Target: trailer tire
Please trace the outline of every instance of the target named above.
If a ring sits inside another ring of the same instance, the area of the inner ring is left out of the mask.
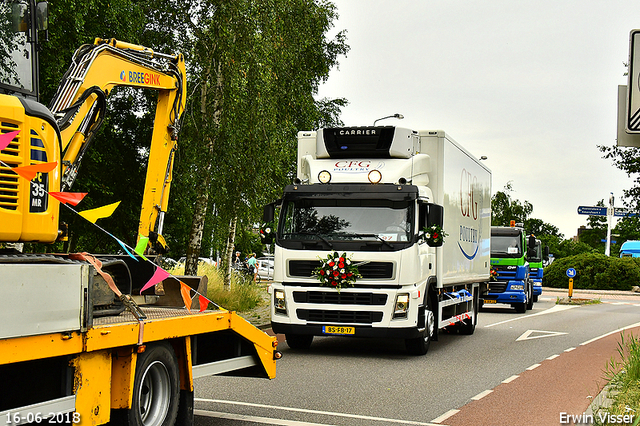
[[[287,344],[291,349],[298,350],[302,350],[307,349],[311,346],[313,339],[314,335],[294,334],[285,333],[285,339]]]
[[[178,364],[177,357],[169,344],[164,343],[147,346],[146,351],[139,355],[137,360],[133,391],[132,408],[127,412],[128,426],[171,426],[175,424],[178,412],[180,395]]]
[[[434,336],[436,327],[435,322],[435,317],[433,313],[429,308],[429,306],[425,306],[425,329],[422,336],[405,340],[405,346],[408,353],[419,356],[424,355],[427,353],[431,342]]]

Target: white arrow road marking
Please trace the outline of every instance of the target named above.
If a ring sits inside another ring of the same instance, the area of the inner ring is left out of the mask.
[[[530,340],[535,339],[562,335],[569,334],[565,332],[544,331],[540,330],[528,330],[515,340],[517,341]],[[531,336],[535,333],[540,333],[533,336]]]
[[[491,327],[502,324],[527,318],[546,314],[555,313],[579,307],[579,305],[557,305],[549,309],[534,314],[522,316],[518,316],[511,319],[491,324],[484,326],[486,328]]]

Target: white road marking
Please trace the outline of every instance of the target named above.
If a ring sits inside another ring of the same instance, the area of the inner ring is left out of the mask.
[[[546,314],[555,313],[579,307],[576,305],[557,305],[553,307],[544,311],[529,315],[515,317],[510,319],[495,323],[484,326],[486,328],[491,327],[502,324],[527,318]]]
[[[568,334],[569,333],[563,332],[546,331],[538,330],[528,330],[515,340],[520,341],[536,339],[540,338],[556,336]],[[534,333],[544,333],[541,335],[536,335],[532,336],[530,335]]]
[[[493,392],[493,390],[486,390],[470,399],[476,401],[481,399]]]
[[[405,424],[423,426],[440,426],[432,423],[428,423],[406,420],[385,418],[361,415],[315,410],[287,407],[283,407],[263,404],[234,401],[212,399],[196,398],[193,400],[200,402],[205,402],[217,404],[224,404],[244,406],[277,410],[298,412],[332,416],[368,420],[392,423]]]
[[[535,364],[525,369],[530,371],[540,366],[542,364]]]
[[[286,426],[332,426],[325,424],[315,423],[278,419],[272,419],[264,417],[252,416],[237,414],[225,413],[216,411],[200,410],[194,410],[194,414],[201,416],[226,419],[240,421],[248,421],[256,423]]]
[[[551,356],[545,359],[549,360],[552,360],[560,356],[557,354]]]
[[[514,375],[508,378],[501,382],[504,384],[505,384],[509,383],[513,381],[519,377],[519,375]]]
[[[443,414],[435,419],[432,420],[432,423],[436,423],[439,424],[441,423],[450,417],[458,413],[461,410],[453,409],[452,409]]]
[[[640,322],[633,324],[610,332],[594,338],[587,341],[583,343],[581,343],[581,346],[586,345],[595,341],[613,334],[620,333],[623,331],[631,328],[640,327]]]

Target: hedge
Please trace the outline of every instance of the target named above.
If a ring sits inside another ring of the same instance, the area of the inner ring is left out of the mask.
[[[544,269],[543,286],[558,288],[568,288],[568,278],[566,274],[567,269],[574,268],[577,273],[573,280],[574,288],[579,289],[624,290],[631,290],[632,286],[640,285],[640,258],[626,258],[609,257],[599,253],[584,253],[555,260],[552,264]]]

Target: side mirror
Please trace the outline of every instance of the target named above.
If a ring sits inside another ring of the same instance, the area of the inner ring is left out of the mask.
[[[545,246],[544,248],[543,255],[543,259],[546,263],[547,262],[549,261],[549,257],[550,251],[549,246]]]
[[[268,223],[274,222],[273,221],[275,217],[275,202],[274,202],[264,206],[263,213],[263,222]]]
[[[47,1],[37,2],[36,11],[36,22],[37,30],[43,31],[48,30],[48,5]]]
[[[424,237],[420,234],[425,227],[437,226],[438,228],[442,229],[444,216],[444,210],[443,206],[431,203],[427,203],[419,202],[418,219],[418,224],[419,238]],[[432,238],[426,239],[425,240],[430,247],[440,247],[444,243],[442,236],[434,241]]]

